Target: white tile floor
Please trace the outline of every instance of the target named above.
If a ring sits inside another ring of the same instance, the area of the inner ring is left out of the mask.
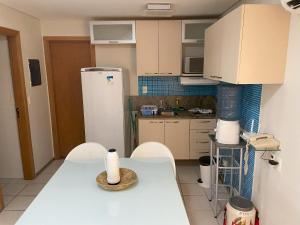
[[[21,179],[0,179],[0,184],[3,188],[4,195],[5,209],[0,214],[0,225],[13,225],[18,219],[51,177],[63,162],[62,160],[55,160],[46,168],[32,181],[25,181]],[[203,189],[197,184],[197,180],[199,177],[199,173],[197,164],[188,162],[177,162],[177,178],[189,219],[191,225],[222,225],[222,212],[217,220],[214,218],[211,206],[207,198],[207,190]]]
[[[0,225],[13,225],[18,219],[30,204],[43,187],[63,162],[63,160],[55,160],[37,176],[34,180],[30,181],[26,181],[22,179],[0,179],[0,185],[2,186],[3,190],[5,208],[0,214]]]
[[[208,190],[203,188],[198,185],[197,181],[199,177],[199,167],[197,163],[185,162],[177,162],[177,166],[178,182],[180,185],[181,191],[186,209],[189,219],[191,225],[223,225],[222,212],[217,220],[214,218],[211,203],[207,198]]]

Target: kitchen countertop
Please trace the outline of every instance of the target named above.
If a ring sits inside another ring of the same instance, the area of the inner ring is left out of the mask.
[[[178,112],[177,115],[172,116],[166,115],[158,115],[146,116],[142,116],[139,112],[137,118],[140,119],[215,119],[216,117],[216,115],[214,114],[194,114],[190,112],[186,111],[180,111],[182,112]]]

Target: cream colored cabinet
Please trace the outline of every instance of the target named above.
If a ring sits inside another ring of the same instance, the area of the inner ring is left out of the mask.
[[[187,119],[167,119],[169,120],[165,120],[165,144],[171,151],[175,159],[189,159],[189,120]]]
[[[148,20],[146,21],[136,21],[136,49],[137,71],[137,75],[153,75],[158,74],[158,20]]]
[[[138,132],[139,144],[141,144],[145,142],[153,141],[157,142],[164,143],[164,132],[165,134],[164,127],[164,120],[160,120],[154,119],[153,120],[147,119],[139,119],[138,122]]]
[[[159,61],[159,74],[164,76],[171,75],[180,75],[181,73],[182,56],[181,55],[182,51],[181,38],[181,20],[159,20],[159,53],[158,57]]]
[[[166,145],[171,151],[175,159],[197,159],[205,153],[209,152],[210,144],[208,134],[213,133],[216,126],[216,119],[166,119],[162,120],[158,119],[139,119],[138,124],[139,144],[150,141],[154,141],[162,143]]]
[[[137,20],[136,23],[136,47],[137,69],[137,75],[160,75],[164,76],[173,75],[181,75],[181,54],[182,50],[181,43],[181,21],[177,20]]]
[[[216,126],[216,120],[214,119],[192,119],[190,122],[190,151],[189,153],[190,159],[197,159],[205,153],[208,153],[210,149],[210,141],[208,135],[209,133],[213,133]]]
[[[237,84],[279,84],[283,82],[285,69],[289,27],[289,13],[284,10],[280,5],[270,5],[250,4],[241,6],[226,15],[206,30],[205,35],[205,42],[204,73],[206,78]],[[219,58],[216,55],[218,52]]]
[[[214,25],[206,29],[205,33],[205,37],[204,58],[204,77],[208,79],[212,79],[212,77],[219,73],[219,68],[221,57],[220,55],[221,43],[222,30],[221,29],[221,21],[217,21]]]

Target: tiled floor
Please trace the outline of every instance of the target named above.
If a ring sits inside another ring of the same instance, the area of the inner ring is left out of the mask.
[[[199,177],[199,167],[196,163],[186,162],[177,162],[177,168],[178,182],[180,185],[181,192],[189,219],[191,225],[223,225],[223,217],[222,212],[216,220],[213,215],[212,206],[211,207],[212,202],[208,201],[208,189],[203,188],[198,185],[197,181]]]
[[[54,161],[46,168],[32,181],[25,181],[21,179],[0,179],[0,184],[3,188],[5,205],[5,209],[0,214],[0,225],[13,225],[15,223],[35,197],[63,162],[61,159]],[[200,187],[197,183],[199,176],[199,168],[196,163],[178,162],[177,165],[177,178],[187,212],[191,225],[215,225],[222,224],[222,212],[217,220],[213,216],[211,204],[208,200],[207,195],[207,190]]]
[[[0,184],[3,189],[4,200],[5,206],[4,210],[0,214],[0,225],[13,225],[18,219],[34,199],[35,197],[40,191],[63,162],[63,160],[55,160],[37,176],[34,180],[30,181],[26,181],[22,179],[0,179]]]

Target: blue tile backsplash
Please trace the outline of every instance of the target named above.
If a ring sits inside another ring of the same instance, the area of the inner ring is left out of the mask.
[[[216,86],[214,85],[209,85],[189,86],[182,86],[180,83],[180,77],[173,77],[151,76],[139,76],[138,79],[138,90],[139,96],[216,96]],[[145,94],[142,93],[143,86],[147,86],[147,93]]]
[[[260,109],[261,99],[262,85],[243,85],[242,99],[242,113],[240,123],[242,128],[249,132],[251,128],[251,122],[254,118],[254,123],[253,132],[258,132],[259,127]],[[248,172],[245,176],[243,171],[242,184],[242,191],[241,195],[251,200],[252,193],[253,179],[254,170],[255,156],[255,151],[251,148],[249,149]]]

